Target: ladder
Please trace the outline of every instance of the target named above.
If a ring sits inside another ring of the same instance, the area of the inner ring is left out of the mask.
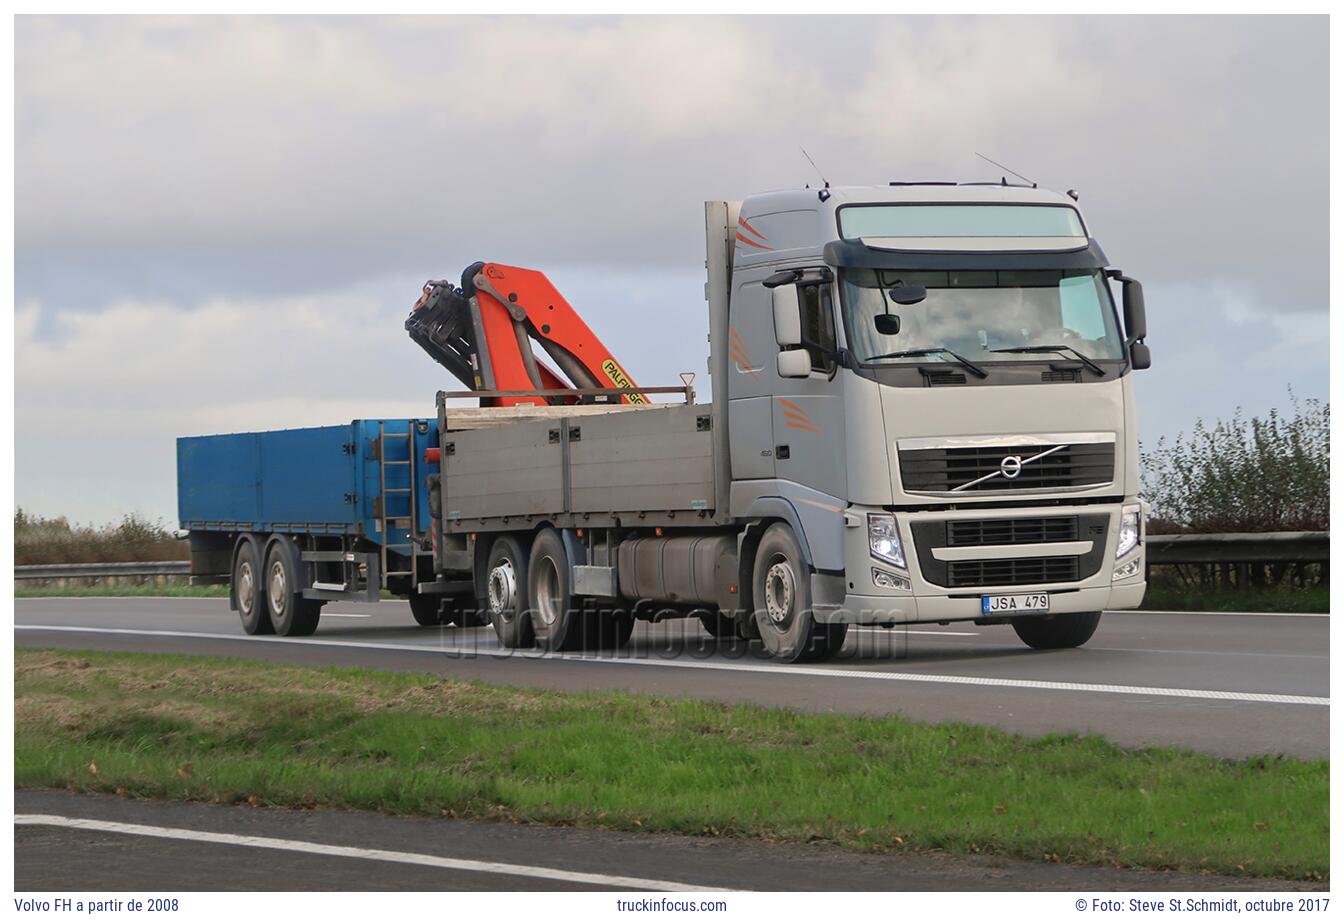
[[[416,471],[415,458],[414,421],[408,422],[406,432],[386,431],[386,421],[380,420],[378,438],[379,481],[380,489],[380,522],[382,530],[381,557],[382,587],[387,588],[390,577],[410,576],[412,591],[417,581],[416,565],[417,547],[414,541],[416,534],[416,504],[414,491]],[[410,570],[389,570],[389,552],[405,548]],[[405,467],[407,472],[406,487],[388,487],[388,467]],[[406,459],[388,459],[388,442],[406,441]],[[391,497],[401,495],[406,496],[407,510],[406,515],[396,515],[390,509]],[[398,522],[404,522],[408,541],[393,543],[393,530],[403,529]]]

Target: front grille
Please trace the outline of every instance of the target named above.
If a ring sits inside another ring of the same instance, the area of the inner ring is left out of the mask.
[[[947,546],[1015,545],[1074,541],[1078,539],[1078,516],[1063,516],[1043,518],[1018,518],[979,520],[950,520],[947,525]]]
[[[1047,557],[989,560],[962,560],[948,563],[948,588],[1008,585],[1035,584],[1078,581],[1079,577],[1079,557],[1075,556]]]
[[[947,588],[1053,583],[1078,581],[1094,577],[1103,566],[1111,515],[1107,512],[1064,516],[964,519],[950,520],[935,514],[910,522],[914,552],[921,575],[931,584]],[[1062,543],[1070,543],[1085,540],[1091,547],[1081,555],[1060,555],[1012,559],[943,560],[934,557],[935,551],[948,547],[986,547]]]
[[[1031,459],[1051,449],[1051,445],[1031,445],[900,450],[899,459],[903,488],[910,492],[950,493],[955,490],[966,493],[998,492],[1028,489],[1057,489],[1109,484],[1114,479],[1115,447],[1113,442],[1068,444],[1048,455]],[[1019,474],[1012,480],[1001,474],[1001,465],[1006,457],[1017,457],[1022,463]],[[967,484],[987,476],[984,480],[973,485]]]

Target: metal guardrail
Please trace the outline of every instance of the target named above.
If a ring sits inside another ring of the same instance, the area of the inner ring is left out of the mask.
[[[1270,563],[1281,562],[1306,563],[1329,562],[1329,532],[1148,535],[1147,540],[1147,565],[1217,564],[1222,563]],[[82,578],[183,576],[190,575],[190,563],[186,561],[161,561],[155,562],[92,563],[15,566],[15,580],[48,580]]]
[[[1222,563],[1306,563],[1329,562],[1329,536],[1328,532],[1313,532],[1149,535],[1147,539],[1147,565],[1215,564]]]
[[[181,576],[190,575],[190,563],[184,560],[172,561],[58,564],[15,566],[15,580],[49,580],[79,578]]]

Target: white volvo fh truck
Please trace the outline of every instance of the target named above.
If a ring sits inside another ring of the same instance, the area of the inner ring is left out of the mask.
[[[1109,265],[1072,196],[1001,184],[894,183],[886,187],[794,189],[706,205],[711,404],[512,409],[457,409],[440,393],[441,462],[431,501],[435,521],[433,573],[417,590],[442,596],[447,622],[470,607],[488,614],[505,645],[564,649],[623,644],[638,617],[696,615],[715,634],[759,638],[770,655],[789,661],[826,658],[842,648],[848,625],[960,621],[1010,625],[1031,648],[1075,648],[1091,636],[1104,609],[1134,609],[1145,594],[1144,505],[1140,499],[1133,372],[1150,366],[1141,287]]]

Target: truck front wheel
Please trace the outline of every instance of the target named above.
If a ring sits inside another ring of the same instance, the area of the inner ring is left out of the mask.
[[[835,654],[843,644],[848,624],[818,624],[813,615],[809,573],[803,562],[802,550],[788,524],[776,523],[765,532],[757,549],[752,586],[756,620],[765,649],[773,657],[790,662],[823,660]]]
[[[1092,637],[1100,621],[1101,612],[1057,614],[1038,617],[1020,617],[1012,620],[1012,625],[1019,638],[1027,645],[1036,649],[1062,649],[1079,647]]]

